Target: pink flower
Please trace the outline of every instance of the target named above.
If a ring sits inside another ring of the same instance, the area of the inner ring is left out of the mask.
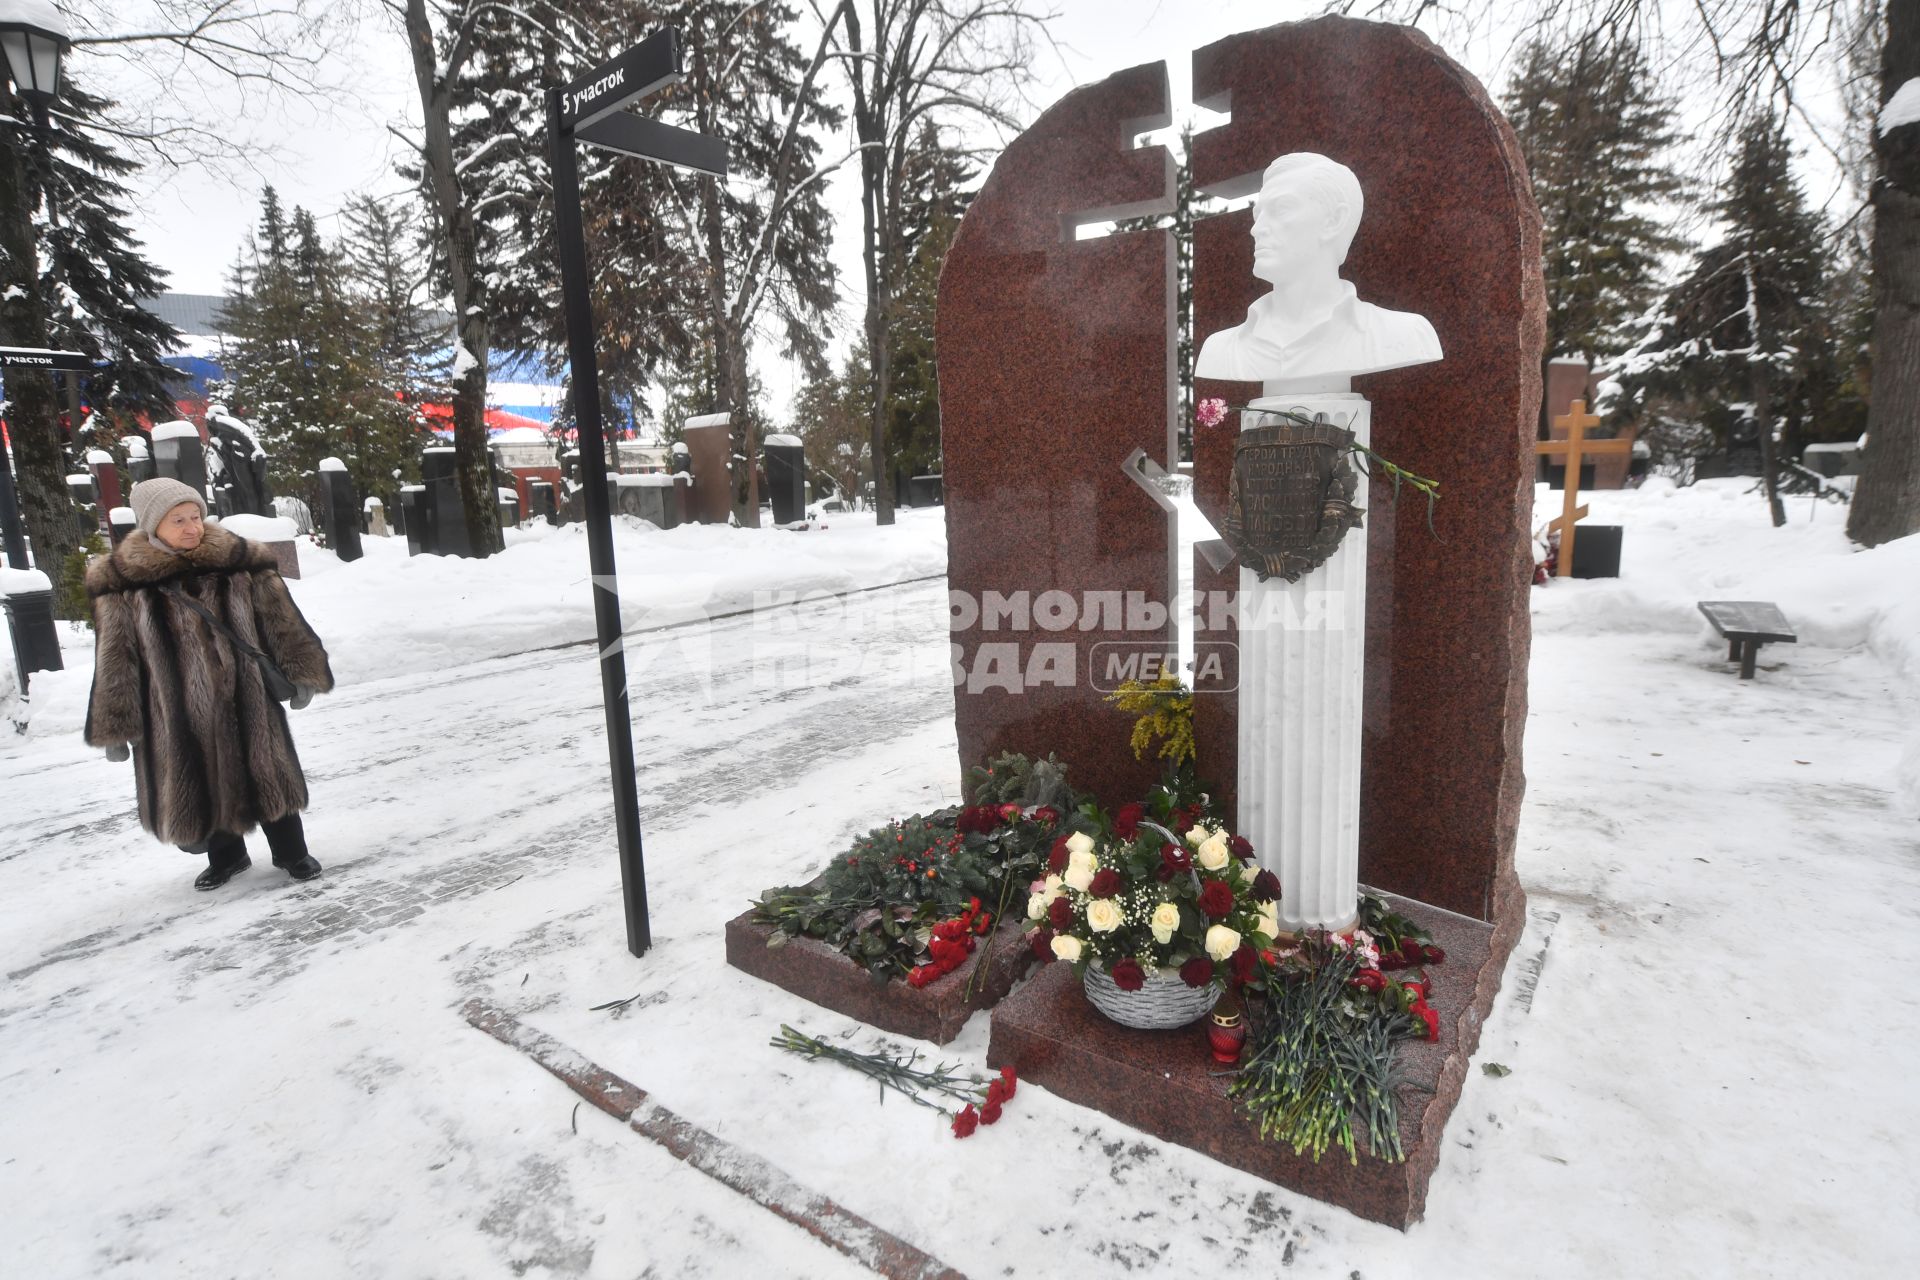
[[[1197,422],[1202,426],[1211,428],[1218,426],[1226,420],[1228,408],[1225,399],[1215,398],[1208,398],[1200,401],[1196,406],[1195,415]]]

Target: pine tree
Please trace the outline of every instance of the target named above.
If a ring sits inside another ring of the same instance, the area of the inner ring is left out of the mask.
[[[1625,348],[1627,323],[1643,314],[1658,295],[1663,258],[1684,247],[1650,207],[1682,195],[1685,183],[1666,159],[1677,140],[1671,105],[1656,92],[1646,60],[1632,47],[1589,35],[1564,46],[1537,40],[1527,46],[1503,102],[1523,152],[1542,217],[1548,328],[1544,359],[1577,355],[1595,364]],[[1542,427],[1550,407],[1542,405]]]
[[[891,321],[887,328],[891,377],[887,439],[890,453],[887,475],[894,480],[940,470],[941,446],[934,330],[939,275],[948,249],[972,196],[966,189],[976,173],[957,148],[943,141],[936,124],[924,122],[914,148],[906,155],[901,176],[905,231],[888,266]]]
[[[1628,414],[1644,413],[1651,397],[1677,398],[1693,404],[1718,435],[1753,439],[1761,456],[1763,484],[1776,525],[1785,522],[1777,491],[1774,423],[1784,420],[1789,438],[1796,425],[1819,417],[1836,384],[1832,331],[1825,305],[1829,264],[1822,221],[1809,207],[1792,171],[1790,146],[1777,119],[1760,118],[1743,129],[1738,154],[1712,208],[1724,228],[1724,238],[1696,256],[1694,266],[1648,323],[1642,340],[1616,364]]]

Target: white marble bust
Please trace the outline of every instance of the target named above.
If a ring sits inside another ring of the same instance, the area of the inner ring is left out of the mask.
[[[1365,207],[1359,183],[1350,169],[1317,153],[1293,153],[1276,158],[1266,169],[1254,208],[1254,275],[1274,287],[1253,304],[1242,324],[1207,337],[1194,369],[1201,377],[1298,385],[1420,364],[1440,359],[1443,353],[1431,323],[1417,314],[1389,310],[1358,300],[1353,286],[1338,275]]]

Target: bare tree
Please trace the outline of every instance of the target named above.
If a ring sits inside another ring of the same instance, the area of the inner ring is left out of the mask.
[[[814,0],[824,28],[835,35],[837,58],[847,77],[853,100],[852,120],[861,163],[862,251],[866,291],[864,333],[872,364],[869,421],[877,523],[892,524],[895,510],[887,442],[887,407],[890,390],[887,331],[893,312],[892,290],[902,268],[902,219],[907,203],[903,177],[922,121],[967,117],[997,128],[1014,129],[1018,94],[1030,78],[1036,38],[1045,38],[1046,13],[1031,11],[1024,0],[846,0],[828,13]]]
[[[1595,34],[1668,52],[1675,60],[1712,71],[1724,106],[1721,136],[1730,140],[1747,121],[1770,110],[1799,121],[1845,167],[1848,140],[1831,136],[1805,104],[1802,85],[1808,72],[1834,69],[1845,93],[1851,81],[1849,62],[1863,40],[1884,37],[1876,103],[1882,106],[1920,73],[1920,14],[1912,0],[1889,0],[1884,9],[1872,0],[1717,0],[1667,6],[1648,0],[1536,0],[1526,21],[1531,32]],[[1849,536],[1870,546],[1920,531],[1920,123],[1875,131],[1873,147],[1879,169],[1870,197],[1874,228],[1870,274],[1875,306],[1868,440],[1848,524]],[[1413,22],[1428,16],[1468,28],[1508,9],[1489,0],[1334,0],[1333,11]]]

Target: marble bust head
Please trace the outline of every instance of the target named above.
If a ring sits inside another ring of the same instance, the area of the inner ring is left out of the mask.
[[[1253,211],[1254,275],[1274,287],[1253,304],[1243,324],[1211,334],[1202,346],[1194,369],[1199,376],[1240,381],[1281,382],[1293,386],[1324,380],[1330,385],[1351,376],[1424,363],[1442,358],[1440,343],[1429,321],[1417,314],[1387,310],[1358,300],[1353,286],[1338,275],[1365,210],[1359,181],[1349,168],[1317,153],[1293,153],[1279,157],[1267,167]]]

